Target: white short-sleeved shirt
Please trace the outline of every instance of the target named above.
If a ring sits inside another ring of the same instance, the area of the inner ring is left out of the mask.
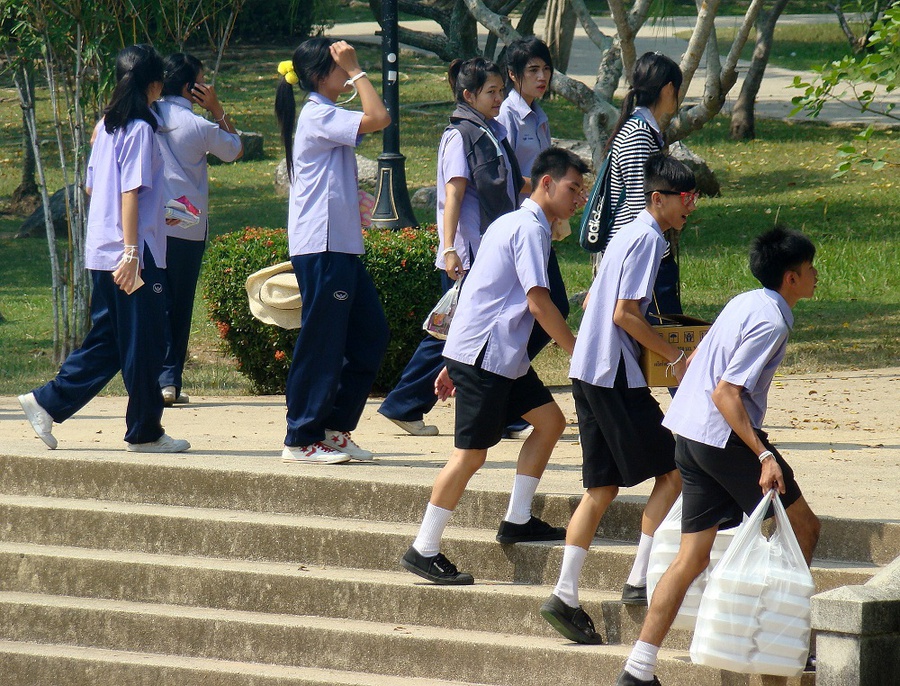
[[[435,264],[440,269],[445,269],[444,250],[444,211],[446,203],[446,183],[455,178],[465,179],[467,184],[461,206],[454,246],[465,270],[469,269],[481,242],[480,223],[480,207],[478,197],[472,182],[462,138],[458,130],[448,127],[444,132],[439,145],[437,168],[437,224],[439,243]]]
[[[201,211],[199,223],[191,227],[167,226],[167,236],[196,241],[206,240],[208,228],[208,176],[207,153],[211,153],[226,163],[237,159],[242,147],[240,137],[221,128],[215,123],[193,113],[190,101],[180,96],[165,96],[156,103],[157,111],[162,121],[158,138],[164,162],[165,186],[165,201],[184,196]]]
[[[327,252],[364,254],[358,196],[358,175],[354,149],[360,140],[359,129],[364,113],[340,108],[319,93],[312,92],[299,115],[294,141],[293,176],[290,190],[288,220],[289,251],[291,256]]]
[[[156,133],[147,122],[136,118],[124,127],[120,127],[110,134],[101,123],[97,128],[86,172],[85,186],[91,190],[91,202],[88,215],[85,251],[85,265],[87,269],[114,272],[122,257],[124,248],[121,193],[138,189],[138,253],[142,268],[144,247],[148,247],[158,267],[166,268],[166,256],[163,163]]]
[[[767,406],[767,396],[774,375],[785,353],[793,318],[791,309],[780,293],[767,289],[759,289],[738,295],[727,304],[699,346],[668,410],[663,424],[673,432],[689,439],[719,448],[725,446],[732,430],[713,402],[712,393],[721,380],[742,387],[741,399],[753,426],[761,429]]]
[[[639,345],[628,333],[613,322],[617,300],[638,300],[641,312],[645,314],[649,306],[659,266],[667,244],[659,225],[650,213],[644,210],[629,224],[624,227],[610,240],[590,291],[590,297],[572,356],[569,376],[599,387],[613,388],[620,359],[624,357],[628,388],[646,387],[646,381],[639,366]]]
[[[501,105],[500,113],[497,119],[507,129],[507,139],[515,153],[523,178],[530,179],[533,164],[538,154],[551,146],[551,137],[548,118],[536,99],[530,107],[518,91],[512,90]],[[520,194],[520,201],[528,195]]]
[[[483,238],[480,255],[466,278],[444,348],[444,357],[473,366],[483,349],[482,369],[512,379],[522,377],[530,367],[527,345],[535,320],[528,307],[527,293],[534,287],[549,288],[547,269],[551,237],[550,225],[539,205],[527,198],[520,209],[504,215],[490,225]]]

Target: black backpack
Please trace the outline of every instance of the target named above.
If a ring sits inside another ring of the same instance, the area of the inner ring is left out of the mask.
[[[612,149],[609,150],[601,166],[589,198],[586,204],[582,215],[579,239],[581,247],[590,252],[596,253],[604,251],[609,240],[610,233],[617,210],[625,199],[626,191],[624,186],[615,202],[611,202],[611,163]]]

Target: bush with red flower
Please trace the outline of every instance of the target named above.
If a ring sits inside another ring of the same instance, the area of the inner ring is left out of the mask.
[[[224,351],[237,359],[238,367],[249,379],[255,393],[282,393],[284,386],[298,330],[287,330],[260,322],[250,313],[245,285],[247,277],[258,270],[288,259],[286,231],[282,230],[249,228],[215,238],[207,251],[203,290],[210,317],[219,331]],[[406,229],[391,231],[370,229],[363,232],[366,252],[362,259],[378,290],[391,331],[391,340],[373,390],[384,392],[394,385],[422,337],[421,324],[441,294],[439,278],[433,264],[438,241],[435,229],[431,226],[423,229]],[[356,322],[356,326],[365,326],[365,322]]]

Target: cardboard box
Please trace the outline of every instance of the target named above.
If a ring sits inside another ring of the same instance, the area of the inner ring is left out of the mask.
[[[689,356],[710,329],[711,324],[702,320],[683,315],[663,315],[661,323],[653,327],[667,342],[682,350]],[[656,353],[641,346],[640,366],[649,387],[674,387],[679,384],[673,375],[667,375],[667,361]]]

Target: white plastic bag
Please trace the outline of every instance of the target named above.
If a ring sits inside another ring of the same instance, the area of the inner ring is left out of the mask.
[[[680,495],[654,534],[651,550],[647,575],[648,602],[652,600],[652,595],[659,580],[674,560],[680,548],[682,511],[682,496]],[[701,599],[710,574],[724,554],[734,537],[737,527],[718,531],[710,555],[710,564],[690,586],[672,625],[673,629],[694,630]]]
[[[807,657],[810,633],[810,598],[814,590],[813,580],[780,499],[771,497],[775,491],[771,491],[762,500],[748,520],[740,526],[731,544],[710,577],[701,602],[690,653],[695,663],[738,672],[798,677],[803,671]],[[768,541],[761,533],[761,526],[770,502],[774,508],[777,530]]]
[[[458,279],[450,289],[444,293],[423,323],[422,329],[437,339],[445,340],[449,331],[450,325],[457,306],[461,284],[463,279]]]

